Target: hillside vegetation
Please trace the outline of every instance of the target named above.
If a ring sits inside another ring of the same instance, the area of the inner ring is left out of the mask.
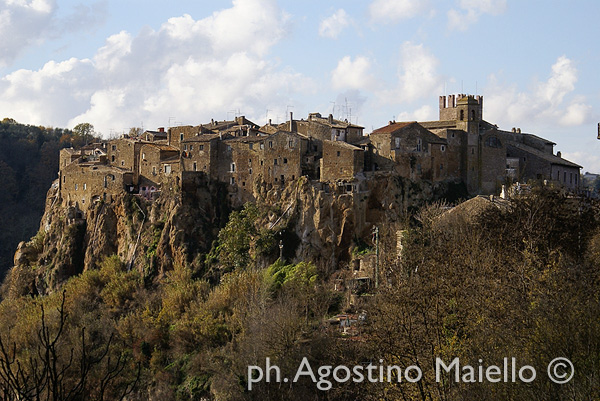
[[[545,187],[501,204],[449,214],[445,205],[435,204],[397,216],[404,226],[402,255],[396,256],[396,239],[382,227],[381,277],[379,290],[341,291],[335,286],[336,268],[307,259],[295,264],[277,259],[277,242],[273,232],[266,228],[260,217],[270,212],[268,204],[249,204],[241,211],[232,213],[201,262],[176,264],[158,279],[147,272],[129,268],[117,255],[106,255],[95,268],[80,272],[47,296],[35,296],[19,286],[29,282],[10,275],[3,285],[0,321],[12,323],[0,327],[0,393],[3,399],[96,400],[105,399],[152,400],[468,400],[597,399],[600,395],[600,232],[598,228],[598,206]],[[281,369],[281,377],[293,378],[304,356],[316,372],[320,365],[364,365],[421,366],[424,378],[417,383],[377,383],[349,381],[322,392],[307,376],[297,383],[257,383],[248,391],[248,365],[265,366],[265,358]],[[539,379],[531,383],[455,383],[448,379],[436,382],[432,362],[437,355],[449,362],[455,357],[476,366],[480,358],[487,364],[501,365],[503,357],[516,357],[520,363],[536,366]],[[549,361],[563,355],[575,364],[576,378],[561,387],[549,381],[544,372]],[[355,336],[347,337],[326,321],[341,312],[360,313],[367,317]]]

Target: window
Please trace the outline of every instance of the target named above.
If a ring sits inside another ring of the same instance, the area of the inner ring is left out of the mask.
[[[116,147],[117,149],[116,145],[112,145],[111,147],[112,151],[116,151]]]
[[[273,142],[271,141],[269,141],[269,148],[273,148]]]
[[[66,176],[63,176],[63,183],[67,182],[66,181]]]
[[[419,138],[417,140],[417,146],[416,151],[419,152],[422,150],[422,140],[423,139]]]
[[[473,156],[474,152],[474,148],[471,148],[471,153]]]
[[[236,169],[235,163],[231,163],[230,166],[230,172],[235,172],[235,167]]]
[[[230,183],[231,185],[235,185],[235,177],[231,177],[230,179]]]
[[[193,171],[197,171],[197,164],[195,161],[193,164]]]
[[[400,147],[400,138],[397,137],[393,139],[395,139],[395,149],[399,149]]]
[[[124,166],[125,165],[125,161],[123,159],[121,162],[121,166]]]
[[[264,162],[262,159],[260,162],[261,167],[262,165],[263,167]]]
[[[287,164],[288,162],[287,158],[284,158],[283,161],[284,164]]]
[[[340,157],[341,153],[340,151],[337,151],[337,157]]]
[[[440,148],[442,152],[445,152],[445,145],[441,145],[441,148]]]
[[[146,158],[145,153],[142,153],[142,160],[146,160]]]
[[[252,159],[250,158],[248,162],[250,168],[252,165]]]
[[[194,150],[193,149],[193,145],[190,145],[189,148],[190,151]]]
[[[78,184],[75,184],[75,189],[77,192],[78,188]]]
[[[155,175],[156,175],[156,166],[153,166],[152,170],[152,174]]]
[[[183,149],[185,151],[187,151],[187,144],[184,144]]]
[[[164,171],[166,175],[169,175],[171,172],[171,166],[170,164],[166,164],[164,167]]]
[[[111,162],[115,162],[115,155],[112,155],[111,158]]]
[[[460,110],[460,120],[463,121],[464,119],[464,110]]]
[[[290,140],[288,146],[289,144],[289,148],[293,148],[294,147],[294,143],[293,140]]]
[[[249,175],[253,174],[252,173],[252,168],[249,168]]]
[[[487,147],[496,148],[501,148],[502,146],[501,142],[500,141],[497,137],[493,136],[489,137],[488,137],[485,143],[485,144]]]
[[[83,185],[83,190],[87,190],[87,185],[85,182]],[[572,174],[571,175],[572,177]]]
[[[204,145],[199,145],[199,150],[202,151],[204,150]]]
[[[249,149],[253,149],[253,143],[249,143]]]
[[[277,165],[277,159],[274,159],[274,165]]]
[[[242,184],[243,187],[245,187],[245,181],[243,181]]]
[[[180,135],[180,141],[183,141],[184,139],[184,135],[182,132]]]

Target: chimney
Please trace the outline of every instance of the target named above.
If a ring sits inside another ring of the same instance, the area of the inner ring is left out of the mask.
[[[290,111],[289,129],[290,132],[293,132],[293,113],[294,112]]]
[[[331,114],[330,113],[328,117],[328,121],[331,125],[333,122],[333,115]]]
[[[269,119],[268,121],[268,125],[271,126],[272,124],[272,119]]]
[[[561,151],[557,151],[557,157],[561,158],[562,156],[562,155]]]
[[[158,132],[163,133],[165,132],[165,128],[163,127],[159,127],[158,130]]]

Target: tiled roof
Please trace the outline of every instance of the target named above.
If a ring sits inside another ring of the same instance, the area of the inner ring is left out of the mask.
[[[376,134],[389,134],[397,131],[411,125],[417,123],[414,121],[412,122],[395,122],[386,126],[377,129],[372,132],[371,135]]]
[[[337,146],[351,150],[359,151],[363,151],[363,149],[354,145],[350,144],[346,142],[340,141],[336,141],[324,140],[324,143],[332,144],[336,146]]]

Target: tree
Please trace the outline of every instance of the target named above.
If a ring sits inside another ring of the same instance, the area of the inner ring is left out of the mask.
[[[93,138],[96,134],[93,125],[89,123],[81,123],[76,125],[73,129],[73,131],[74,135],[80,137],[85,144],[87,144],[89,140]]]

